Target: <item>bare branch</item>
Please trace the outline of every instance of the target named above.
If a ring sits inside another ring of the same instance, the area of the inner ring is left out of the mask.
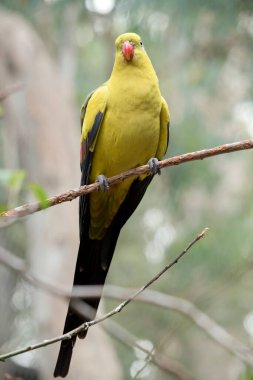
[[[148,303],[151,305],[160,307],[176,311],[184,315],[197,325],[200,328],[214,341],[224,348],[229,352],[238,357],[243,361],[252,367],[253,367],[253,352],[252,348],[241,342],[230,334],[221,326],[206,314],[199,309],[192,303],[184,299],[161,293],[153,290],[144,293],[141,297],[138,297],[137,301]]]
[[[140,344],[138,342],[138,338],[111,319],[107,319],[102,325],[104,329],[120,342],[127,346],[131,348],[136,348],[146,354],[149,359],[149,361],[165,372],[169,373],[178,379],[183,380],[193,380],[192,376],[188,372],[184,367],[175,360],[173,360],[158,353],[151,352]],[[89,317],[95,314],[90,306],[79,300],[72,305],[75,310],[81,315],[85,317]]]
[[[252,149],[253,147],[253,141],[251,138],[250,140],[246,140],[229,144],[226,144],[212,148],[184,154],[172,157],[159,162],[161,168],[178,165],[196,160],[202,160],[206,158],[218,155],[225,154],[237,151]],[[48,207],[54,206],[61,203],[73,200],[82,195],[88,194],[94,191],[99,191],[99,183],[95,181],[95,183],[70,190],[61,194],[48,198],[46,202]],[[3,217],[13,218],[22,217],[44,209],[39,202],[35,202],[31,203],[28,203],[10,210],[1,213],[0,216]],[[110,187],[122,182],[128,178],[133,176],[145,174],[150,174],[150,170],[149,165],[143,165],[112,177],[108,179]]]
[[[26,264],[24,260],[16,256],[6,249],[0,246],[0,263],[13,270],[18,274],[26,281],[32,285],[40,289],[47,291],[47,292],[56,296],[68,299],[72,297],[72,293],[71,292],[49,283],[35,275],[30,271]]]
[[[101,317],[99,317],[91,321],[87,322],[75,329],[67,333],[52,339],[46,340],[37,344],[32,345],[10,352],[6,354],[0,355],[0,361],[4,361],[6,359],[23,353],[29,351],[52,344],[59,341],[70,339],[74,336],[78,335],[79,333],[89,329],[89,327],[99,323],[118,313],[141,293],[148,287],[152,284],[159,278],[169,269],[177,263],[197,241],[204,237],[206,233],[206,228],[201,232],[196,237],[176,258],[172,263],[168,265],[161,271],[155,276],[145,285],[130,297],[110,312]],[[2,248],[1,247],[0,253],[3,253],[0,257],[1,261],[5,263],[11,264],[13,268],[21,274],[25,272],[25,267],[23,264],[22,260],[16,257],[10,257],[9,253]],[[82,313],[89,316],[91,307],[87,304],[83,303],[82,308],[86,309],[82,309]],[[74,308],[80,307],[80,301],[74,301],[76,300],[70,302]],[[31,276],[26,274],[24,275],[30,280]],[[2,257],[7,253],[8,259]]]
[[[147,283],[133,294],[132,296],[128,298],[119,305],[113,310],[111,311],[101,318],[93,320],[94,321],[87,322],[88,327],[97,323],[101,322],[106,319],[117,313],[121,312],[125,306],[126,306],[132,301],[140,294],[151,285],[161,277],[164,273],[178,262],[189,250],[195,243],[205,236],[208,229],[206,228],[201,232],[200,232],[192,242],[177,256],[175,260],[173,260],[170,264],[166,266]]]
[[[174,265],[186,252],[195,243],[204,236],[206,230],[202,231],[174,261],[166,267],[143,287],[137,291],[132,289],[124,289],[110,285],[105,285],[103,289],[103,296],[109,298],[118,300],[125,299],[116,309],[102,317],[90,323],[90,325],[97,323],[122,310],[122,305],[127,305],[130,301],[134,300],[178,312],[184,315],[192,321],[216,342],[228,351],[239,358],[247,364],[253,367],[253,354],[252,349],[232,336],[221,326],[190,302],[181,298],[146,289],[149,286],[160,277],[163,273]],[[33,285],[52,294],[68,299],[71,297],[72,301],[72,305],[78,312],[87,316],[90,312],[90,306],[74,299],[85,298],[93,298],[101,294],[101,286],[75,286],[72,293],[64,289],[49,283],[40,279],[29,272],[23,260],[15,256],[5,249],[0,246],[0,262],[18,273],[27,281]],[[71,336],[78,332],[74,329],[73,332],[28,347],[0,356],[0,360],[23,353],[32,349],[36,349],[59,341],[65,339],[70,339]],[[77,330],[80,331],[90,327],[82,324]]]

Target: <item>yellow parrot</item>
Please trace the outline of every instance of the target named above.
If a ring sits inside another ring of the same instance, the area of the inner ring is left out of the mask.
[[[80,197],[79,210],[80,243],[74,278],[74,285],[103,285],[110,265],[120,231],[125,223],[137,207],[153,177],[156,173],[160,174],[158,162],[166,153],[169,137],[169,123],[170,119],[168,107],[160,92],[157,77],[151,62],[144,48],[140,37],[134,33],[124,33],[115,40],[116,54],[112,73],[108,81],[89,95],[81,111],[81,125],[82,129],[81,140],[81,186],[98,181],[102,191],[96,192]],[[64,377],[68,372],[76,337],[62,341],[54,375]],[[107,178],[143,164],[149,163],[151,174],[132,177],[114,186],[109,189]],[[91,319],[82,317],[73,311],[70,304],[68,311],[63,332],[66,333]],[[95,310],[92,317],[94,318],[101,297],[94,299],[82,299]],[[85,338],[86,332],[79,335],[79,338]]]

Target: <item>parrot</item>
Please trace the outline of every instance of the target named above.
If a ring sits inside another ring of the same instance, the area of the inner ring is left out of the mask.
[[[74,285],[104,285],[121,229],[132,214],[142,199],[147,188],[155,174],[160,174],[159,162],[166,153],[169,141],[169,135],[170,115],[167,103],[160,93],[158,78],[150,60],[145,50],[140,36],[134,33],[124,33],[117,38],[115,42],[116,51],[114,64],[110,78],[88,96],[81,110],[81,145],[80,154],[81,176],[81,186],[99,181],[100,191],[93,192],[87,195],[82,195],[79,199],[79,229],[80,241],[74,277]],[[53,377],[65,377],[68,373],[73,350],[77,336],[62,341]],[[81,299],[93,309],[92,315],[86,318],[77,314],[72,308],[70,302],[64,328],[64,334],[95,318],[96,312],[102,295],[94,299]],[[150,169],[149,173],[131,177],[109,188],[107,178],[147,163]],[[77,334],[82,340],[86,335],[87,331]]]

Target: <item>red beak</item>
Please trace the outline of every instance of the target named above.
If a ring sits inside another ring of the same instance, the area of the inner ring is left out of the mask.
[[[124,57],[127,61],[131,61],[133,58],[134,54],[134,50],[133,46],[129,41],[125,41],[122,46],[122,52]]]

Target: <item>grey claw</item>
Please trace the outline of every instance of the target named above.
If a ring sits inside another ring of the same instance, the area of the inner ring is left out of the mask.
[[[159,163],[159,160],[156,158],[151,158],[148,162],[148,163],[150,170],[151,174],[154,175],[156,174],[161,175],[161,171]]]
[[[107,178],[107,177],[102,174],[101,173],[98,177],[97,175],[97,182],[99,182],[100,188],[100,190],[104,192],[109,190],[109,184]]]

